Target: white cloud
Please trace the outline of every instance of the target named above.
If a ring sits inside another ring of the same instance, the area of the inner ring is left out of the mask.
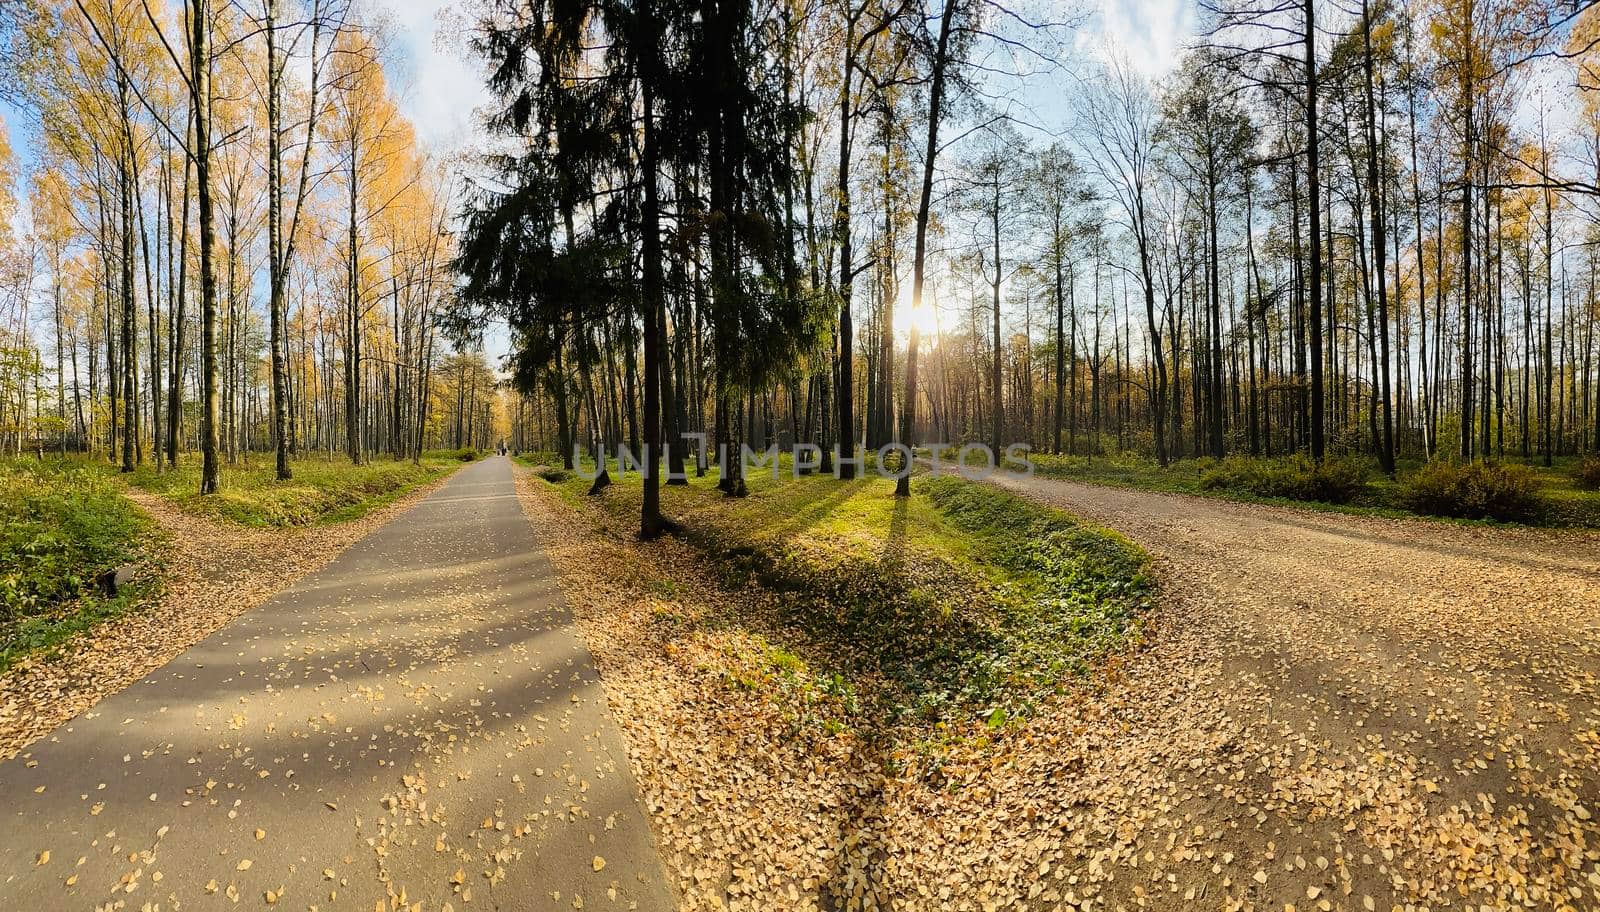
[[[477,111],[489,98],[480,67],[465,46],[466,26],[451,0],[371,0],[392,24],[391,78],[403,112],[410,118],[420,139],[434,150],[449,151],[474,143],[480,134]]]
[[[490,99],[479,63],[466,47],[467,27],[457,0],[370,0],[387,21],[391,38],[386,70],[403,113],[411,120],[420,141],[433,152],[447,155],[481,143],[480,110]],[[495,365],[511,351],[509,333],[498,319],[484,328],[483,347]]]
[[[1177,65],[1186,44],[1193,39],[1197,23],[1196,10],[1191,0],[1098,0],[1096,19],[1082,34],[1093,44],[1105,43],[1126,55],[1135,68],[1151,79],[1165,75]]]

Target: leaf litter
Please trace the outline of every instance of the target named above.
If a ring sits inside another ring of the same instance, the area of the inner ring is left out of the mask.
[[[794,707],[749,681],[748,660],[767,646],[736,617],[761,596],[726,591],[700,552],[675,539],[641,543],[607,511],[569,504],[527,472],[518,485],[595,659],[685,909],[1467,909],[1542,908],[1575,911],[1600,906],[1600,831],[1590,810],[1600,801],[1600,538],[1591,534],[1466,528],[1202,500],[1034,479],[1013,484],[1020,493],[1118,528],[1155,554],[1164,597],[1136,654],[1111,656],[1086,685],[1045,703],[1036,715],[982,736],[942,731],[934,776],[924,746],[899,741],[886,751],[870,719],[835,729],[794,726]]]

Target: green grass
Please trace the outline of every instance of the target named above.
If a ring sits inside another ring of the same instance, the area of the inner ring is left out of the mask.
[[[148,576],[110,598],[99,593],[96,577],[123,564],[148,564],[155,558],[158,536],[152,522],[126,498],[108,466],[77,460],[17,460],[0,463],[0,671],[10,667],[23,656],[55,646],[138,603],[155,581]]]
[[[204,497],[198,493],[200,470],[198,459],[181,459],[177,468],[157,471],[147,464],[132,474],[131,483],[145,491],[166,498],[185,511],[255,527],[293,527],[352,520],[401,497],[416,487],[441,477],[478,456],[475,452],[442,451],[426,453],[419,464],[378,456],[357,467],[341,457],[324,460],[315,458],[296,460],[291,466],[293,477],[287,481],[276,481],[271,459],[258,459],[247,465],[223,465],[218,493]]]
[[[529,450],[516,455],[515,460],[529,466],[543,465],[559,467],[563,464],[561,457],[557,452]]]
[[[1103,485],[1219,497],[1250,502],[1283,503],[1348,513],[1394,516],[1417,516],[1404,507],[1404,485],[1407,477],[1421,469],[1421,460],[1401,460],[1396,479],[1389,479],[1378,470],[1375,460],[1367,460],[1367,483],[1364,490],[1348,503],[1336,504],[1261,496],[1243,488],[1223,486],[1206,488],[1206,478],[1218,470],[1218,463],[1207,458],[1176,460],[1164,469],[1152,459],[1130,455],[1086,457],[1035,454],[1031,457],[1040,476],[1068,479]],[[1548,469],[1536,460],[1528,464],[1537,476],[1540,509],[1528,524],[1543,526],[1600,528],[1600,492],[1582,490],[1573,475],[1575,460],[1564,458]],[[1266,462],[1237,456],[1228,462]],[[1520,464],[1521,460],[1505,460]]]
[[[922,722],[977,719],[996,725],[1030,712],[1041,698],[1081,680],[1101,658],[1134,640],[1153,593],[1146,555],[1123,537],[987,486],[952,477],[913,480],[913,498],[895,498],[893,482],[875,474],[848,482],[821,475],[793,478],[785,458],[779,480],[764,471],[748,476],[749,497],[728,498],[715,488],[717,473],[662,489],[664,512],[684,525],[686,539],[710,559],[731,588],[776,593],[777,617],[760,631],[778,650],[802,655],[825,693],[841,690],[830,681],[877,694],[875,711]],[[625,519],[637,514],[641,485],[636,474],[620,478],[597,498],[586,497],[590,482],[575,474],[546,477],[569,502],[595,504]],[[784,663],[767,660],[751,666],[782,679]]]
[[[1580,486],[1568,467],[1551,469],[1536,468],[1541,482],[1538,493],[1544,504],[1543,522],[1548,525],[1590,528],[1600,528],[1600,491],[1588,490]]]

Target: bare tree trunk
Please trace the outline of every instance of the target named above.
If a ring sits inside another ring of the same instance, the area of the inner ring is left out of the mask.
[[[991,445],[993,458],[998,460],[1003,451],[1004,397],[1002,386],[1002,337],[1000,303],[1000,288],[1002,280],[1002,267],[1000,243],[1000,175],[996,169],[990,209],[994,263],[994,273],[992,283],[991,327],[993,348],[990,369],[990,383],[992,402],[991,427]]]
[[[644,17],[646,66],[640,76],[643,125],[641,167],[644,196],[642,226],[644,351],[643,379],[644,469],[640,537],[647,539],[658,536],[667,527],[660,509],[660,455],[662,420],[662,387],[669,379],[663,365],[662,317],[664,312],[664,296],[658,184],[658,128],[654,120],[654,81],[658,69],[654,61],[656,33],[652,0],[644,0],[646,11]]]
[[[846,481],[856,477],[854,424],[853,345],[852,288],[853,284],[850,192],[851,134],[852,106],[851,87],[855,66],[856,34],[856,14],[848,10],[844,40],[844,58],[838,101],[840,113],[837,190],[839,201],[835,217],[834,230],[839,258],[839,313],[837,331],[838,356],[837,433],[841,462],[837,469],[838,476]]]
[[[133,162],[132,134],[128,124],[129,116],[126,77],[120,77],[118,83],[122,117],[122,148],[119,160],[120,225],[120,283],[122,356],[121,360],[124,419],[121,471],[125,473],[135,471],[135,448],[139,430],[135,412],[137,367],[132,238],[134,201],[131,187]]]
[[[1305,27],[1304,43],[1306,132],[1308,189],[1310,314],[1308,321],[1310,348],[1311,397],[1310,408],[1310,445],[1313,459],[1321,461],[1325,451],[1322,310],[1322,271],[1321,198],[1319,150],[1318,83],[1316,52],[1315,0],[1304,0]]]
[[[212,254],[215,242],[210,170],[211,132],[210,14],[207,0],[191,0],[191,53],[193,73],[190,81],[193,95],[196,175],[201,277],[203,402],[201,438],[203,459],[200,494],[217,492],[219,481],[218,452],[219,448],[217,368],[217,312],[215,271]]]
[[[190,156],[185,155],[178,245],[175,257],[177,261],[177,275],[175,285],[175,304],[170,316],[171,328],[171,343],[169,347],[168,400],[168,417],[166,447],[167,462],[170,467],[176,467],[178,446],[181,438],[182,412],[182,385],[187,295],[187,276],[189,229],[188,220],[190,196]],[[186,131],[193,142],[193,113],[191,109]],[[169,200],[168,213],[170,218],[171,205]]]
[[[361,308],[358,236],[357,232],[358,204],[358,165],[359,145],[353,128],[350,151],[348,198],[349,207],[347,230],[348,257],[347,266],[347,293],[345,379],[347,454],[353,464],[360,465],[364,459],[360,434],[361,386]]]
[[[1377,364],[1376,376],[1382,433],[1379,442],[1379,461],[1384,473],[1392,477],[1395,473],[1395,448],[1389,360],[1390,356],[1389,314],[1386,271],[1386,247],[1383,190],[1378,163],[1378,111],[1375,98],[1371,33],[1372,27],[1370,5],[1364,0],[1362,5],[1366,114],[1366,159],[1372,242],[1376,279],[1377,309]]]

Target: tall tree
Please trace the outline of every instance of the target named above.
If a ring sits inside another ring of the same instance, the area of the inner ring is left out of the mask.
[[[953,40],[958,12],[963,9],[961,0],[943,0],[938,30],[928,62],[928,108],[922,170],[915,223],[910,330],[906,358],[905,384],[899,433],[899,441],[908,447],[914,444],[918,394],[918,362],[920,342],[919,328],[915,315],[923,309],[927,269],[927,239],[935,170],[940,147],[940,128],[946,112],[945,94],[954,69],[963,57],[963,42],[958,38]],[[910,496],[910,466],[906,466],[896,484],[896,496]]]
[[[1167,368],[1163,353],[1161,330],[1156,311],[1153,253],[1155,231],[1149,197],[1154,178],[1156,111],[1148,85],[1124,57],[1113,57],[1098,86],[1084,97],[1080,113],[1089,132],[1087,158],[1114,200],[1137,252],[1137,272],[1145,307],[1145,328],[1155,380],[1149,391],[1149,406],[1152,418],[1155,454],[1160,465],[1167,465],[1166,416]]]

